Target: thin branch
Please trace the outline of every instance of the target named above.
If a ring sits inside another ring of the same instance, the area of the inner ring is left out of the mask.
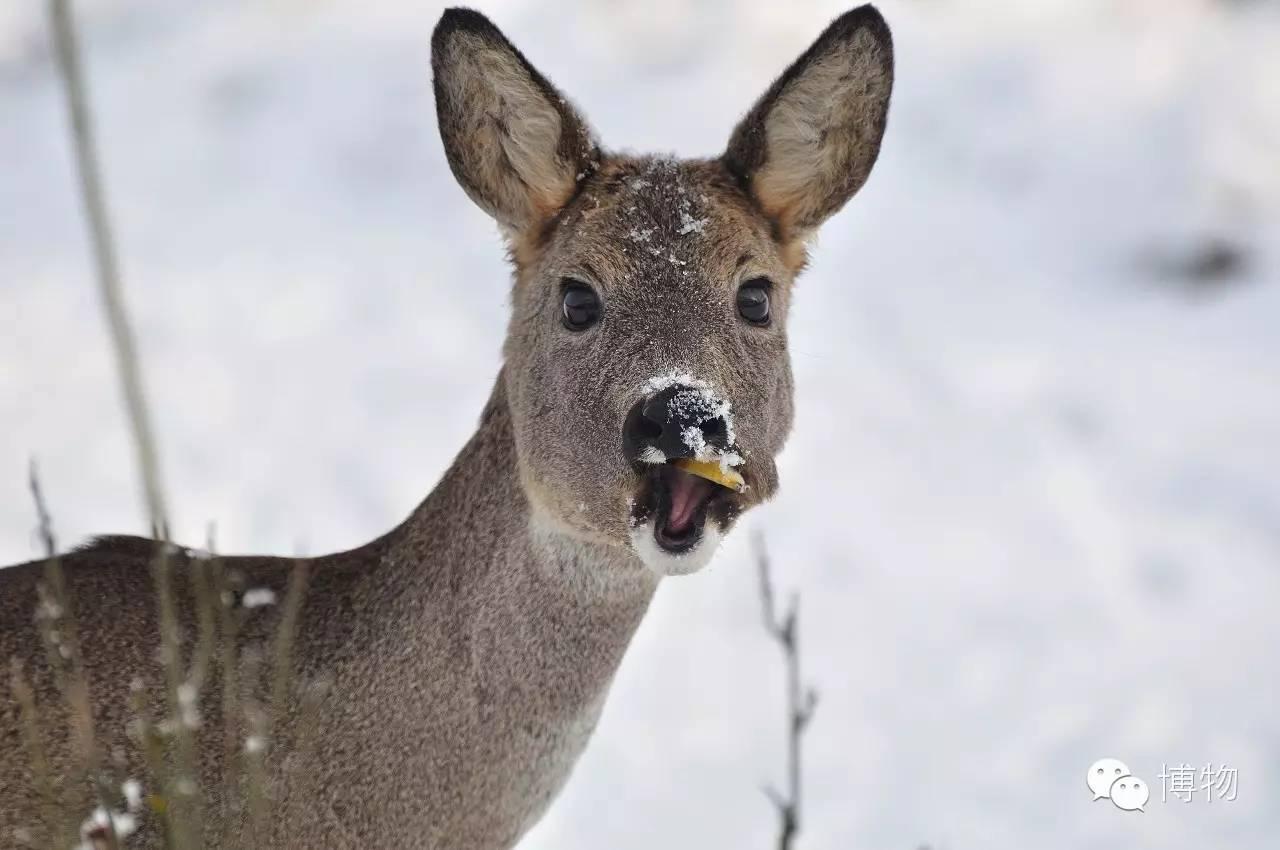
[[[160,652],[164,676],[166,716],[163,728],[170,731],[174,754],[172,771],[163,791],[168,803],[165,812],[169,834],[169,846],[174,850],[197,847],[200,815],[195,798],[199,776],[194,726],[189,716],[198,700],[198,693],[187,691],[176,599],[172,583],[172,556],[176,547],[165,541],[157,545],[152,564],[153,579],[156,588],[160,637]]]
[[[772,787],[766,787],[765,792],[776,808],[779,816],[778,850],[791,850],[801,826],[802,778],[802,736],[812,718],[817,702],[816,690],[802,687],[800,669],[798,629],[799,613],[799,597],[792,596],[785,615],[779,617],[771,575],[771,563],[761,534],[753,537],[759,574],[763,621],[766,630],[782,649],[786,668],[787,690],[787,787],[785,794]]]
[[[310,561],[298,561],[291,571],[283,607],[282,616],[277,628],[272,650],[273,671],[271,688],[269,722],[273,731],[278,728],[282,718],[288,711],[288,703],[293,680],[293,661],[294,645],[310,572]]]
[[[95,261],[100,295],[107,319],[143,484],[146,510],[154,535],[168,540],[168,522],[160,481],[159,462],[143,389],[134,336],[123,298],[120,272],[102,182],[82,63],[69,0],[50,0],[50,13],[55,50],[63,81],[72,132],[77,170]]]
[[[62,846],[71,836],[64,819],[59,817],[59,809],[49,760],[44,747],[39,726],[39,717],[34,690],[26,676],[20,661],[14,657],[10,667],[10,687],[13,698],[19,709],[22,740],[26,749],[34,781],[40,797],[43,820],[42,846]]]
[[[194,781],[198,776],[195,742],[187,717],[193,709],[197,695],[185,680],[177,609],[172,580],[174,547],[170,543],[169,519],[162,490],[158,455],[145,397],[133,330],[124,301],[119,264],[104,192],[83,65],[69,0],[48,0],[53,43],[65,95],[79,185],[92,248],[99,293],[112,344],[142,485],[145,510],[152,534],[158,541],[152,564],[165,683],[167,716],[157,728],[172,730],[174,769],[161,789],[165,799],[164,816],[169,847],[179,850],[197,845],[200,815],[198,805],[186,799],[195,793]],[[203,678],[206,645],[196,644],[196,679]],[[201,623],[201,640],[207,645],[210,621]],[[82,694],[85,708],[89,707],[87,691]],[[161,755],[159,763],[170,761]]]
[[[37,584],[38,603],[36,617],[45,646],[47,659],[60,692],[66,697],[71,691],[69,681],[77,675],[78,644],[75,619],[69,610],[69,600],[50,513],[43,495],[37,464],[34,460],[29,461],[28,482],[37,517],[37,526],[44,553],[42,568],[43,580]]]
[[[256,692],[263,660],[262,654],[256,648],[242,655],[246,680],[250,684],[241,700],[246,734],[240,755],[242,760],[247,813],[246,832],[241,832],[241,846],[257,848],[266,844],[269,810],[266,793],[267,775],[266,755],[268,738],[270,734],[270,717]]]
[[[228,800],[235,799],[242,789],[243,767],[241,753],[241,727],[244,717],[241,695],[239,637],[242,624],[241,612],[235,606],[236,577],[217,555],[213,554],[211,562],[214,598],[217,603],[219,628],[218,659],[222,689],[223,753],[222,795]],[[243,846],[243,834],[231,832],[231,819],[225,817],[222,828],[223,846],[232,847]],[[210,553],[215,553],[211,531],[207,548]]]
[[[71,765],[81,773],[65,785],[75,797],[71,802],[72,809],[79,809],[85,801],[79,796],[87,784],[96,790],[102,779],[102,759],[97,743],[89,694],[89,685],[81,653],[77,621],[66,586],[66,580],[57,548],[51,515],[44,497],[35,460],[29,464],[29,487],[37,515],[38,529],[45,555],[42,566],[42,580],[36,584],[38,600],[35,620],[44,645],[46,661],[53,675],[54,683],[65,704],[71,729],[72,759]],[[74,835],[74,825],[65,830]]]

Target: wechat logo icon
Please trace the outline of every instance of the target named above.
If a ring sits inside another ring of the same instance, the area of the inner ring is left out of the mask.
[[[1089,767],[1086,780],[1095,801],[1106,798],[1111,800],[1116,807],[1126,811],[1145,811],[1144,807],[1150,798],[1150,789],[1144,781],[1134,776],[1126,764],[1114,758],[1104,758],[1096,761]]]

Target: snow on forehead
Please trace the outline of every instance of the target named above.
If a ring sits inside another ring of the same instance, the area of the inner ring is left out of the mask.
[[[644,161],[623,179],[618,203],[625,217],[638,225],[646,223],[662,231],[664,236],[685,236],[703,233],[708,222],[707,209],[710,203],[708,197],[678,160],[671,158],[654,158]]]
[[[693,246],[707,227],[709,200],[684,167],[675,159],[654,158],[643,162],[620,178],[621,183],[615,207],[620,216],[624,252],[637,258],[667,263],[683,278],[688,278]]]

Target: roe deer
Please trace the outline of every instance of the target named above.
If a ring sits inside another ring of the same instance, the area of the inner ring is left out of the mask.
[[[539,819],[564,783],[593,730],[615,670],[662,577],[699,570],[743,511],[775,494],[776,459],[792,424],[793,398],[785,324],[810,235],[864,184],[879,153],[892,86],[893,52],[889,30],[877,10],[864,5],[837,18],[755,103],[717,158],[687,160],[614,154],[602,149],[574,108],[483,15],[463,8],[445,11],[431,39],[438,124],[449,164],[465,193],[499,223],[515,269],[503,363],[475,433],[435,488],[399,527],[356,549],[309,560],[309,583],[297,627],[293,665],[302,679],[329,681],[308,764],[272,760],[266,777],[271,829],[253,847],[509,849]],[[97,735],[132,776],[146,773],[128,733],[131,681],[150,696],[162,692],[152,560],[155,540],[105,536],[62,557],[67,598],[76,617]],[[71,745],[57,695],[33,614],[42,567],[34,562],[0,570],[0,662],[21,659],[44,715],[42,739],[53,774],[66,769]],[[0,843],[39,820],[42,805],[23,746],[18,702],[5,691],[0,705]],[[242,824],[246,815],[217,790],[224,756],[217,689],[205,688],[198,698],[207,847],[224,846],[223,823]],[[220,559],[250,587],[283,591],[297,559],[247,556]],[[200,556],[180,548],[172,560],[172,579],[186,646],[195,630],[190,575]],[[257,611],[237,640],[262,642],[279,613]],[[156,817],[147,814],[125,847],[160,847]],[[280,741],[293,740],[301,714],[291,709],[280,718]]]

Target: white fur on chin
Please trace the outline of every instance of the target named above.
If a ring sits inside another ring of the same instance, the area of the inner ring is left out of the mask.
[[[635,527],[631,532],[631,546],[641,560],[651,571],[660,576],[687,575],[698,571],[708,564],[723,538],[720,529],[710,522],[705,525],[701,539],[693,549],[677,554],[668,552],[661,548],[655,539],[652,521]]]

